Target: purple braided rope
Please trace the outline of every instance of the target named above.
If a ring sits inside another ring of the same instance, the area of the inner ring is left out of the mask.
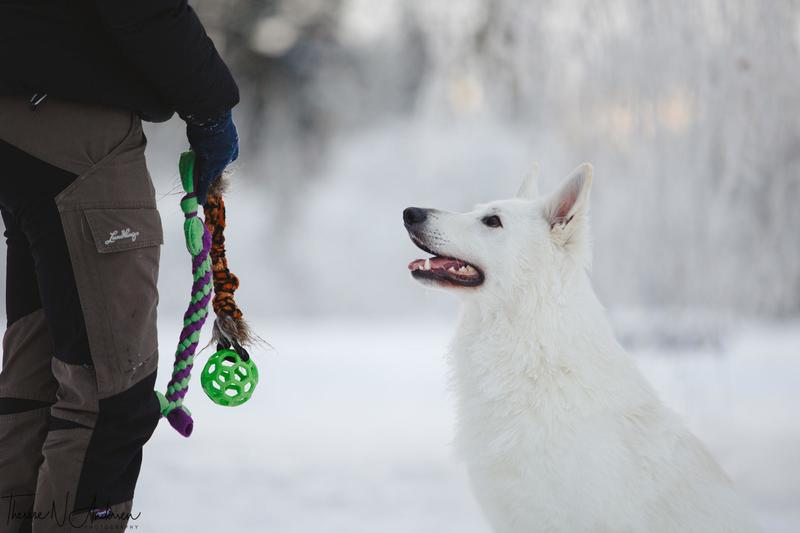
[[[169,411],[167,418],[171,425],[182,435],[187,437],[191,434],[193,427],[193,421],[190,414],[181,404],[188,391],[188,384],[182,387],[182,382],[190,376],[193,365],[192,360],[198,345],[196,341],[180,350],[180,346],[195,333],[200,332],[208,314],[204,314],[196,320],[186,325],[180,333],[179,349],[176,351],[174,367],[176,370],[182,361],[187,363],[183,369],[174,371],[168,385],[168,391],[166,398],[174,408]],[[193,275],[197,272],[208,258],[211,246],[211,235],[204,224],[203,245],[202,251],[193,257],[192,264]],[[202,309],[206,309],[213,295],[209,290],[198,302],[189,305],[183,319],[189,319]],[[211,282],[211,269],[209,268],[204,275],[192,283],[192,296],[205,289]]]

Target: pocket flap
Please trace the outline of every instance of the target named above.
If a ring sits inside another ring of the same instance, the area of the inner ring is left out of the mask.
[[[105,209],[86,209],[84,213],[91,233],[91,237],[99,253],[110,253],[163,244],[163,234],[160,216],[157,209],[149,208],[109,208]]]

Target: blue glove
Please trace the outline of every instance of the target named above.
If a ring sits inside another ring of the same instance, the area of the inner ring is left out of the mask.
[[[199,121],[191,117],[184,117],[187,123],[187,137],[191,148],[195,154],[195,168],[194,172],[195,190],[198,200],[201,204],[205,204],[209,188],[222,174],[225,168],[238,157],[238,134],[232,119],[232,112],[228,111],[214,119]]]

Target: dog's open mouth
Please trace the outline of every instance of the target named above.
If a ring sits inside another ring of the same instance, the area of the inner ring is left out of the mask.
[[[479,268],[459,259],[437,255],[436,251],[430,248],[424,240],[414,232],[409,230],[409,235],[412,241],[417,247],[433,256],[426,259],[417,259],[408,264],[408,268],[415,279],[431,281],[440,285],[454,287],[476,287],[484,283],[484,274]]]
[[[483,273],[475,267],[461,260],[447,257],[435,256],[427,259],[419,259],[410,263],[408,267],[414,278],[430,280],[440,283],[464,287],[475,287],[481,285],[484,279]]]

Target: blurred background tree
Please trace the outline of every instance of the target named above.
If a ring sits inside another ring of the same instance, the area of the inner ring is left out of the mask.
[[[716,315],[735,314],[794,315],[800,312],[800,209],[800,124],[795,111],[800,108],[800,3],[796,0],[769,2],[692,0],[658,3],[629,0],[447,0],[197,0],[195,6],[240,83],[243,103],[235,110],[244,143],[236,180],[254,201],[263,250],[281,250],[278,258],[265,251],[261,258],[275,283],[264,288],[283,310],[358,313],[385,312],[386,307],[369,296],[377,291],[391,299],[397,312],[410,312],[414,304],[401,267],[410,252],[397,217],[403,206],[426,202],[455,209],[508,194],[531,160],[541,161],[546,186],[584,159],[595,163],[597,179],[593,202],[596,249],[593,278],[610,308],[703,309]],[[171,169],[176,135],[154,130],[153,160]],[[362,251],[358,265],[348,256],[354,244]],[[443,304],[433,304],[425,312],[437,313]],[[390,279],[373,273],[392,272]]]

